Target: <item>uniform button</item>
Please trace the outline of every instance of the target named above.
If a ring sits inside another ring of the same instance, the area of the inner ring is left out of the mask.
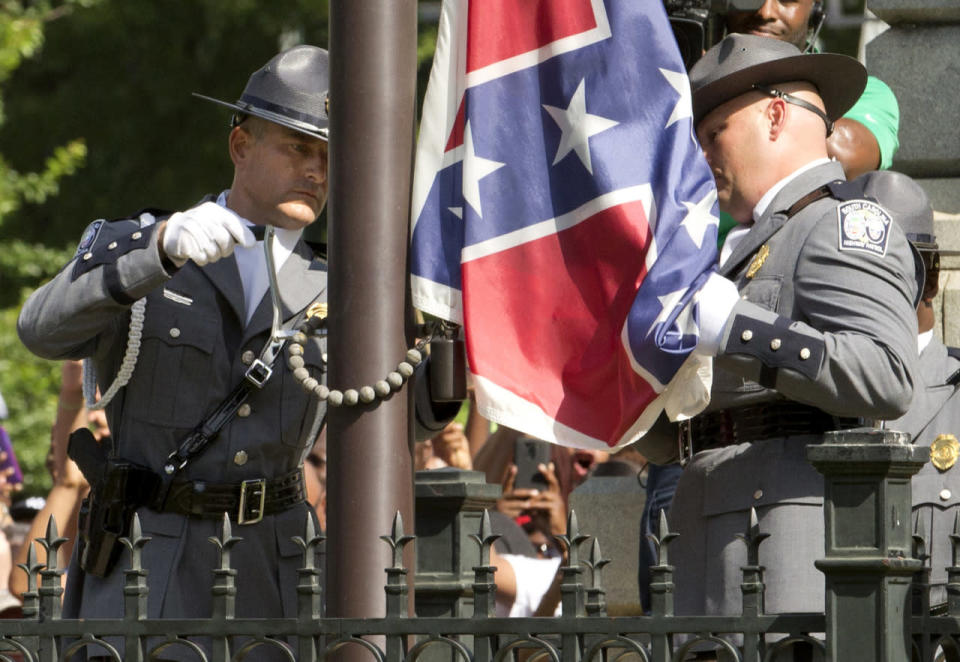
[[[241,360],[243,364],[247,365],[251,365],[255,358],[255,354],[252,350],[248,350],[243,352],[241,356]]]
[[[133,240],[137,240],[141,238],[143,234],[139,231],[135,231],[131,236],[132,241]]]
[[[946,501],[950,499],[952,495],[951,491],[948,489],[944,489],[940,491],[939,496],[941,500]]]
[[[111,250],[115,249],[118,245],[117,241],[113,241],[108,244],[107,249]]]
[[[749,330],[744,330],[741,335],[741,337],[742,341],[747,342],[751,340],[753,336],[753,335],[752,331],[748,329]]]
[[[249,416],[251,412],[251,407],[248,403],[244,403],[238,408],[237,413],[238,417],[244,418]]]
[[[776,338],[772,340],[771,339],[770,346],[771,350],[775,351],[779,349],[781,346],[781,340],[777,338]]]
[[[809,349],[807,348],[802,348],[799,354],[800,359],[802,360],[806,360],[810,357],[811,353]]]
[[[753,499],[758,500],[763,497],[763,491],[759,489],[753,493]]]
[[[234,463],[239,466],[245,465],[248,459],[248,455],[245,451],[241,450],[235,454],[234,459]]]
[[[90,252],[88,252],[84,254],[82,258],[85,261],[91,259],[93,256],[94,255]]]
[[[173,338],[178,338],[181,334],[181,333],[180,329],[176,327],[172,327],[169,331],[169,335]]]

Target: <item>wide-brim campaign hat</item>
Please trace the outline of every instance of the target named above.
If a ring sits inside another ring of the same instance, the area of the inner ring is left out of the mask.
[[[916,181],[907,175],[893,171],[873,171],[860,176],[864,183],[864,195],[875,200],[888,211],[905,233],[909,241],[921,252],[937,252],[944,256],[960,255],[960,250],[939,247],[935,234],[933,209],[926,192]]]
[[[759,86],[767,87],[786,82],[805,81],[815,85],[830,120],[837,120],[859,99],[866,85],[867,74],[863,65],[853,58],[837,54],[803,54],[794,45],[774,38],[735,33],[727,36],[703,55],[690,71],[689,76],[693,93],[692,97],[695,125],[715,108]]]
[[[316,46],[300,45],[280,53],[251,75],[240,98],[234,103],[195,93],[196,97],[229,107],[239,112],[259,117],[293,129],[316,138],[327,139],[328,120],[329,65],[327,51]]]

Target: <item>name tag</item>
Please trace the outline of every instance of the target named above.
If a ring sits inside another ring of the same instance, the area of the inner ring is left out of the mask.
[[[193,299],[191,298],[172,291],[164,287],[163,296],[168,299],[175,302],[180,304],[189,306],[193,304]]]

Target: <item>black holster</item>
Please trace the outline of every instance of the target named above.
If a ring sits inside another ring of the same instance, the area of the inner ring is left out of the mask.
[[[157,476],[143,466],[109,457],[109,449],[101,446],[87,429],[81,428],[71,434],[67,454],[76,462],[91,486],[90,493],[82,502],[78,518],[78,557],[81,568],[86,572],[102,578],[111,572],[119,558],[122,547],[121,538],[128,536],[133,515],[137,508],[147,503],[150,493],[156,488]]]

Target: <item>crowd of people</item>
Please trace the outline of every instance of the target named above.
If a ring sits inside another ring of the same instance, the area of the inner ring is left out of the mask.
[[[916,513],[927,524],[936,601],[944,601],[948,537],[960,490],[951,469],[960,449],[954,425],[960,358],[934,337],[933,300],[938,293],[939,256],[930,204],[919,184],[889,169],[898,144],[898,106],[891,90],[851,57],[817,52],[812,42],[824,19],[820,0],[766,0],[758,10],[729,12],[726,37],[703,54],[690,70],[694,129],[717,183],[721,216],[717,268],[701,301],[702,351],[715,357],[711,402],[705,412],[686,422],[660,421],[636,446],[613,456],[647,477],[643,534],[653,534],[664,512],[680,536],[671,548],[678,614],[739,614],[741,570],[747,552],[736,538],[754,507],[769,538],[761,548],[769,613],[823,611],[823,579],[812,562],[823,554],[823,480],[804,459],[804,448],[830,430],[881,424],[913,434],[915,443],[940,445],[947,460],[926,467],[914,481]],[[151,211],[87,227],[72,263],[28,299],[17,324],[22,339],[37,355],[64,361],[61,396],[51,444],[52,490],[28,537],[39,537],[51,513],[78,544],[70,555],[64,615],[88,618],[120,616],[122,573],[112,560],[111,541],[98,534],[98,514],[119,499],[153,540],[143,553],[150,573],[149,616],[203,617],[210,612],[208,580],[214,552],[206,542],[226,509],[248,526],[232,560],[242,575],[259,579],[239,586],[237,616],[276,616],[293,610],[297,555],[282,553],[310,511],[325,528],[326,482],[325,413],[335,393],[325,385],[325,338],[315,332],[326,317],[326,264],[301,233],[320,214],[327,196],[328,61],[325,50],[302,45],[281,53],[252,75],[236,103],[206,98],[233,110],[227,148],[235,169],[232,186],[179,213]],[[457,407],[430,399],[428,380],[415,379],[418,429],[415,464],[421,470],[449,467],[478,470],[503,488],[496,505],[498,610],[505,615],[552,615],[559,607],[558,571],[565,552],[553,537],[565,531],[570,492],[611,456],[553,445],[538,468],[539,486],[518,485],[517,449],[525,434],[482,419],[470,394],[466,423],[452,422]],[[283,328],[301,330],[293,341],[275,342],[268,272],[274,264],[283,293]],[[93,446],[80,437],[70,446],[104,454],[100,476],[66,457],[72,431],[92,427]],[[82,358],[96,374],[105,414],[88,413],[83,398]],[[644,536],[639,563],[639,594],[646,599],[654,549]],[[107,493],[103,472],[126,481],[121,494]],[[273,228],[269,260],[262,247],[262,228]],[[15,571],[8,590],[16,597],[25,588]],[[425,367],[413,361],[400,383]]]

